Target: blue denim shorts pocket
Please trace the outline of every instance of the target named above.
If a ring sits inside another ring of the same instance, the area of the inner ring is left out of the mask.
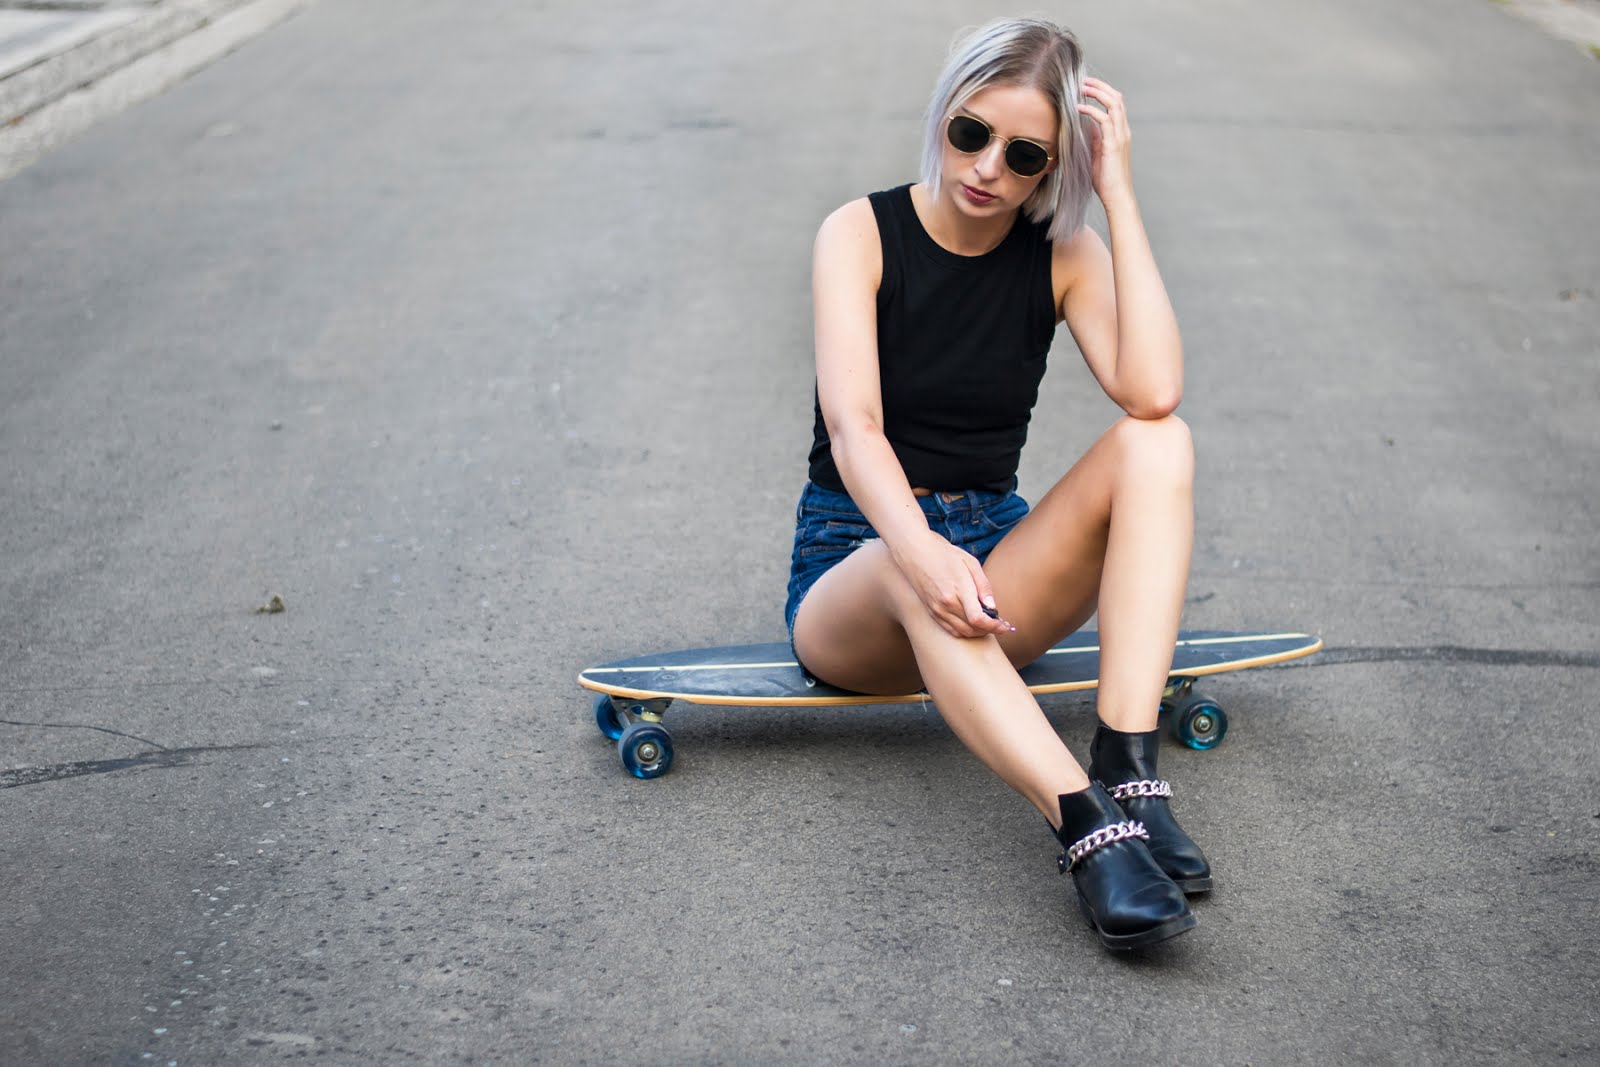
[[[973,518],[988,534],[997,534],[1002,536],[1010,531],[1029,511],[1029,505],[1023,497],[1014,492],[993,503],[973,507]]]
[[[863,544],[876,538],[876,533],[848,496],[808,484],[802,494],[798,510],[785,614],[786,625],[792,636],[795,615],[804,596],[820,576]]]
[[[811,559],[819,556],[832,555],[843,556],[876,536],[871,526],[863,520],[856,522],[839,519],[813,517],[805,520],[797,530],[796,549],[800,559]]]

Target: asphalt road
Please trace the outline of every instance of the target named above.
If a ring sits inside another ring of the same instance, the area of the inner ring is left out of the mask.
[[[779,639],[787,550],[811,420],[808,248],[818,220],[843,200],[913,177],[921,108],[953,31],[1004,9],[985,3],[550,3],[324,0],[187,83],[92,130],[0,186],[0,1060],[7,1064],[406,1063],[1557,1063],[1600,1059],[1600,726],[1591,711],[1600,662],[1600,199],[1600,64],[1483,1],[1080,4],[1068,13],[1094,68],[1128,95],[1137,188],[1185,332],[1200,489],[1189,627],[1312,629],[1328,641],[1320,663],[1219,679],[1234,730],[1213,753],[1166,748],[1163,768],[1220,881],[1193,934],[1133,960],[1104,953],[1076,914],[1044,826],[917,706],[774,714],[700,707],[672,714],[678,766],[652,783],[626,777],[572,679],[585,664],[656,649]],[[1038,494],[1113,418],[1062,330],[1021,476]],[[1081,753],[1093,721],[1087,701],[1053,697],[1050,715]]]

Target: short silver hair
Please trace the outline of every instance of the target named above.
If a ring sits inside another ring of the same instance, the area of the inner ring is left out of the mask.
[[[1094,121],[1076,111],[1082,96],[1083,63],[1081,46],[1070,32],[1046,20],[1013,18],[991,21],[957,42],[934,89],[927,114],[921,180],[932,192],[941,182],[946,123],[949,115],[986,86],[999,85],[1033,88],[1042,92],[1058,112],[1056,165],[1023,204],[1023,211],[1033,222],[1050,222],[1048,235],[1052,241],[1065,241],[1083,227],[1093,189],[1091,169],[1092,141],[1086,123]]]

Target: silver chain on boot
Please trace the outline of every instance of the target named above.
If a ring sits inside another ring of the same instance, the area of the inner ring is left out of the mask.
[[[1058,866],[1062,873],[1070,872],[1079,862],[1091,853],[1107,845],[1132,838],[1149,839],[1149,835],[1143,823],[1135,821],[1123,821],[1100,828],[1071,845],[1063,855],[1058,858]]]
[[[1140,780],[1119,784],[1110,790],[1110,796],[1117,801],[1135,798],[1169,798],[1173,795],[1170,785],[1166,780]]]

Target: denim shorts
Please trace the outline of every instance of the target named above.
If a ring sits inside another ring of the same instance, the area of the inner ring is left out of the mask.
[[[796,528],[784,618],[792,641],[795,616],[806,593],[825,572],[863,544],[878,536],[848,494],[832,491],[809,482],[804,487],[797,507]],[[968,491],[940,492],[916,498],[932,529],[975,556],[982,563],[1007,532],[1027,514],[1030,506],[1015,492]]]

